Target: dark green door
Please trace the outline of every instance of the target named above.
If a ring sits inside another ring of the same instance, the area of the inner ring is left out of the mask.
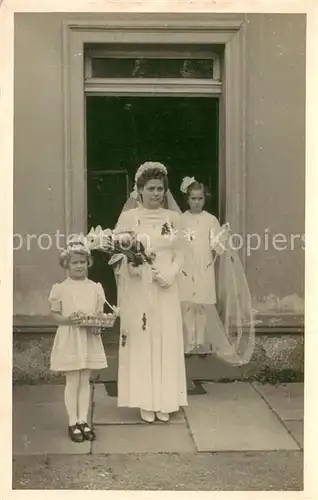
[[[174,97],[102,97],[92,96],[86,98],[87,128],[87,194],[88,228],[99,224],[103,227],[114,227],[129,192],[132,188],[135,171],[140,164],[148,160],[159,161],[168,166],[170,188],[181,209],[186,209],[179,189],[182,178],[187,175],[194,176],[209,187],[212,197],[206,209],[218,216],[219,196],[219,102],[218,98]],[[113,304],[116,300],[116,290],[114,278],[111,270],[107,265],[104,255],[96,254],[94,267],[90,271],[91,278],[102,283],[108,297]]]
[[[88,216],[87,222],[88,230],[99,225],[103,228],[113,228],[115,224],[129,193],[129,181],[128,174],[125,170],[119,171],[93,171],[88,171],[87,182]],[[117,296],[114,275],[111,267],[107,265],[108,256],[95,250],[93,257],[94,257],[94,264],[90,271],[90,278],[95,281],[102,283],[108,300],[111,304],[117,304]]]

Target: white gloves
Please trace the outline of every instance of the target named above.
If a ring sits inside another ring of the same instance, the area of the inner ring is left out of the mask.
[[[141,266],[135,266],[131,264],[133,263],[128,263],[128,267],[129,273],[131,276],[141,276]]]
[[[154,267],[152,268],[152,272],[153,280],[157,282],[159,286],[160,286],[165,288],[171,286],[175,280],[176,276],[175,270],[174,270],[172,265],[168,272],[163,272],[158,270]],[[141,270],[142,266],[137,266],[139,267],[133,266],[130,262],[128,265],[129,275],[137,277],[141,277]]]
[[[171,269],[167,272],[163,272],[156,269],[153,270],[153,274],[154,280],[158,282],[159,286],[166,288],[172,285],[176,277],[176,274],[173,269],[169,268]]]

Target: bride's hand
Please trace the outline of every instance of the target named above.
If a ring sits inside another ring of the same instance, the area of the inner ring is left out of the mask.
[[[131,263],[128,264],[128,269],[131,276],[139,276],[141,275],[141,271],[139,266],[135,266]]]
[[[163,279],[161,274],[158,270],[157,268],[153,267],[152,266],[152,270],[153,280],[157,282],[161,286],[165,286],[165,284],[164,279]]]
[[[171,286],[174,281],[175,277],[172,273],[160,273],[157,271],[155,275],[155,279],[161,287],[167,288],[167,287]]]
[[[152,267],[152,272],[153,280],[156,281],[158,280],[159,273],[157,269],[154,267]]]

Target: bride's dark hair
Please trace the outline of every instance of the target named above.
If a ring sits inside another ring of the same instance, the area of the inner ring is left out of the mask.
[[[145,168],[143,172],[139,175],[136,181],[137,190],[143,188],[150,180],[158,179],[163,181],[165,191],[167,191],[169,187],[168,183],[168,179],[166,171],[166,167],[161,163],[157,162],[150,162],[148,167],[148,163],[144,164]]]

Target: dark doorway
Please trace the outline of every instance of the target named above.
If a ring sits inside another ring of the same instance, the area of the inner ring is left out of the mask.
[[[87,219],[88,229],[93,226],[100,225],[104,228],[113,228],[130,191],[133,187],[135,171],[140,164],[149,160],[162,162],[168,167],[170,188],[182,211],[186,209],[180,189],[181,180],[185,175],[194,176],[209,187],[212,197],[205,209],[218,216],[219,196],[219,102],[217,98],[199,97],[103,97],[91,96],[86,98],[87,136]],[[95,262],[90,272],[91,279],[101,282],[111,303],[116,304],[116,287],[112,271],[107,265],[105,255],[95,252],[94,258]]]

